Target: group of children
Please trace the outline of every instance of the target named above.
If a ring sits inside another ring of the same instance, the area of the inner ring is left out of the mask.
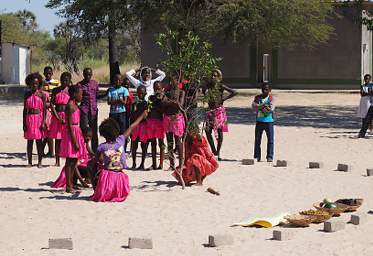
[[[195,181],[197,185],[202,185],[203,179],[218,168],[216,157],[221,161],[220,152],[223,140],[223,132],[227,132],[227,115],[223,105],[224,101],[234,96],[237,92],[222,84],[222,73],[218,70],[214,70],[210,80],[202,91],[208,102],[205,130],[207,138],[193,130],[186,130],[186,121],[192,117],[184,111],[190,107],[197,108],[196,99],[198,95],[187,86],[188,82],[180,79],[177,75],[171,76],[170,83],[166,85],[162,82],[166,76],[164,72],[146,67],[141,69],[128,71],[124,78],[119,74],[115,76],[113,86],[107,90],[107,102],[110,106],[109,118],[104,120],[99,127],[99,133],[106,140],[94,150],[89,146],[93,131],[88,128],[80,128],[80,113],[79,104],[82,100],[82,87],[72,84],[70,72],[63,72],[60,78],[61,84],[51,89],[45,90],[46,81],[37,73],[30,74],[25,81],[30,89],[26,94],[24,112],[24,136],[27,140],[28,165],[32,165],[32,153],[33,141],[36,140],[38,155],[38,166],[41,167],[43,148],[51,138],[55,140],[55,148],[56,166],[60,165],[60,157],[67,159],[60,175],[52,186],[56,188],[64,187],[67,192],[75,192],[78,179],[85,188],[92,184],[94,191],[91,199],[95,201],[124,201],[129,194],[129,179],[123,170],[128,168],[126,154],[127,142],[131,139],[132,169],[145,169],[145,160],[149,144],[151,145],[152,166],[146,169],[163,169],[166,156],[166,138],[167,144],[167,157],[175,178],[188,184]],[[263,94],[254,99],[253,107],[258,110],[255,146],[255,158],[260,159],[260,138],[263,131],[269,136],[267,160],[273,160],[273,99],[268,84],[262,87]],[[137,150],[140,143],[142,151],[141,164],[137,165]],[[136,88],[136,100],[128,88],[132,85]],[[51,80],[50,71],[47,67],[44,73]],[[212,134],[213,130],[217,143],[216,148]],[[159,148],[159,165],[157,161],[157,148]],[[179,160],[176,166],[175,150]],[[154,79],[153,72],[157,75]]]

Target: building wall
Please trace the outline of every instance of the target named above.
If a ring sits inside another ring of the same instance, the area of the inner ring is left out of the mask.
[[[335,33],[326,44],[321,45],[314,49],[309,49],[298,47],[294,49],[279,49],[274,64],[274,83],[275,87],[281,88],[286,87],[291,88],[293,83],[302,88],[352,88],[360,83],[362,72],[361,74],[362,58],[361,51],[362,35],[369,35],[368,31],[362,31],[361,27],[349,18],[337,18],[330,21],[335,29]]]
[[[20,46],[10,43],[3,43],[2,46],[1,73],[1,77],[4,83],[9,84],[20,84],[24,85],[26,76],[30,71],[30,51],[28,48]]]

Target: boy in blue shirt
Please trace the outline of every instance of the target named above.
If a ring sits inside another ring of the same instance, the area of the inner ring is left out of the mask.
[[[127,88],[123,87],[122,86],[122,78],[121,74],[117,74],[114,79],[114,86],[109,88],[107,93],[107,97],[108,103],[110,106],[110,112],[109,117],[117,121],[120,127],[120,133],[124,132],[126,128],[126,110],[125,105],[127,101],[127,97],[129,96],[129,92]]]
[[[267,157],[266,155],[267,162],[272,162],[274,154],[274,119],[273,112],[275,108],[273,96],[270,94],[271,88],[268,83],[262,83],[262,94],[255,96],[254,100],[252,104],[252,108],[256,111],[256,117],[255,138],[254,157],[257,161],[261,161],[261,144],[262,134],[264,130],[267,137]]]

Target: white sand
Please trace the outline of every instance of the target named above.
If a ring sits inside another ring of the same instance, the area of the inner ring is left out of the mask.
[[[275,168],[265,162],[250,166],[242,166],[239,161],[244,158],[252,158],[254,135],[253,115],[247,107],[251,102],[252,97],[238,97],[226,104],[230,109],[232,123],[226,136],[222,153],[223,157],[232,161],[222,162],[218,171],[206,179],[204,187],[190,187],[184,191],[173,183],[173,178],[169,172],[160,171],[146,172],[127,171],[133,189],[125,203],[94,203],[86,199],[93,192],[86,190],[78,197],[69,196],[44,184],[56,180],[61,168],[47,167],[42,169],[4,166],[25,164],[25,141],[22,137],[21,120],[22,105],[10,106],[0,104],[0,146],[0,224],[0,255],[197,255],[373,255],[373,216],[369,217],[369,224],[358,226],[347,225],[345,230],[332,234],[320,232],[324,224],[293,230],[296,234],[294,240],[283,242],[271,241],[272,229],[229,227],[233,223],[254,216],[266,216],[283,212],[296,212],[312,208],[312,204],[326,197],[333,199],[344,198],[364,198],[365,202],[359,211],[366,212],[373,208],[373,178],[365,177],[366,168],[373,167],[372,152],[373,145],[371,139],[356,139],[356,134],[360,126],[359,120],[353,116],[359,98],[358,94],[276,94],[279,118],[275,133],[275,159],[285,159],[291,161],[289,168]],[[228,233],[234,235],[235,245],[216,249],[203,247],[208,235],[214,233]],[[129,236],[140,237],[153,237],[154,250],[131,250],[125,248]],[[40,249],[48,246],[48,238],[58,238],[71,237],[74,243],[74,251],[63,251]],[[334,171],[339,162],[351,164],[354,170],[348,174]],[[324,161],[325,167],[320,170],[307,170],[308,161]],[[109,110],[103,102],[100,106],[100,119],[104,118]],[[207,187],[212,187],[220,192],[222,196],[214,196],[206,192]],[[350,214],[345,214],[340,219],[348,221]],[[44,164],[53,164],[53,159],[47,159]]]

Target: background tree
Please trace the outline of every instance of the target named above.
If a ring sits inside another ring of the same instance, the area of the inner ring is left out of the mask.
[[[113,78],[115,74],[119,72],[118,36],[119,31],[127,28],[133,26],[131,11],[131,6],[129,5],[129,1],[123,0],[102,1],[98,0],[50,0],[47,5],[48,8],[59,9],[58,14],[70,20],[74,20],[79,28],[79,32],[89,44],[92,41],[96,41],[104,37],[108,38],[109,54],[110,77]]]
[[[38,27],[38,25],[36,21],[36,17],[35,14],[30,11],[26,10],[22,10],[15,13],[16,16],[19,17],[22,23],[23,27],[26,31],[35,32],[35,31]]]

